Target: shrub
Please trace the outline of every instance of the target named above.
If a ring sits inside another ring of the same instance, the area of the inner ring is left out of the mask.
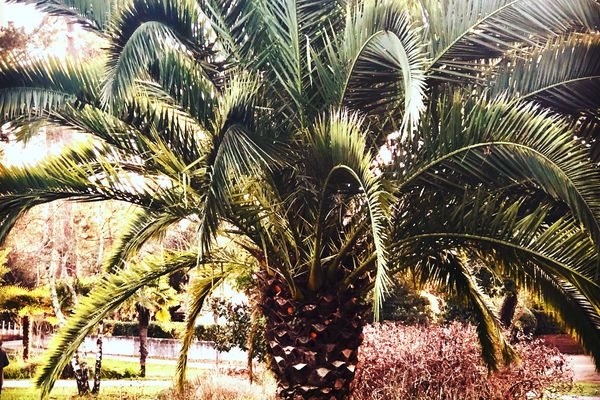
[[[272,376],[263,372],[262,377],[254,384],[250,384],[247,378],[227,376],[222,374],[208,373],[188,383],[182,393],[178,393],[175,389],[164,390],[157,398],[159,400],[275,400],[276,384]]]
[[[196,335],[198,339],[213,342],[216,350],[224,352],[228,351],[237,346],[244,351],[248,351],[248,339],[251,328],[251,317],[252,307],[246,304],[237,304],[221,299],[215,299],[211,301],[210,306],[217,315],[225,318],[225,323],[221,325],[214,325],[196,328]],[[253,344],[254,348],[253,353],[254,358],[262,362],[267,356],[267,346],[264,334],[265,319],[261,317],[259,321],[256,333],[254,337]]]
[[[29,379],[34,376],[39,361],[35,361],[25,362],[21,360],[17,360],[11,359],[9,365],[4,368],[4,379]]]
[[[542,398],[546,390],[568,390],[572,384],[572,373],[568,368],[564,358],[556,349],[543,346],[540,340],[522,341],[514,345],[521,358],[520,362],[490,374],[482,362],[476,333],[473,326],[455,322],[447,325],[432,325],[428,327],[408,326],[390,323],[373,325],[365,328],[365,339],[360,351],[360,361],[354,386],[354,400],[379,399],[395,399],[446,400],[454,399],[475,400],[483,399],[496,400]]]
[[[394,283],[394,288],[390,290],[390,296],[386,298],[383,304],[380,317],[384,320],[397,321],[412,325],[416,324],[427,325],[433,321],[434,315],[430,307],[429,301],[418,293],[415,289],[406,283],[402,282]]]
[[[36,358],[25,362],[21,360],[10,360],[10,364],[4,369],[4,375],[5,379],[30,379],[34,377],[41,360]],[[129,379],[139,377],[139,372],[131,368],[122,366],[120,362],[109,360],[103,360],[103,363],[101,371],[101,379]],[[63,371],[61,375],[61,379],[70,379],[74,377],[72,369],[69,364]],[[88,366],[90,375],[93,374],[94,365],[92,361]]]
[[[177,339],[179,336],[179,332],[182,328],[183,323],[173,322],[150,322],[148,326],[148,337],[153,338],[160,338]],[[111,332],[112,336],[139,336],[139,325],[137,322],[121,321],[105,321],[105,326],[109,328],[109,332]]]

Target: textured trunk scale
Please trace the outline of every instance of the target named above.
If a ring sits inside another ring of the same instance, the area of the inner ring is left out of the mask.
[[[364,324],[363,315],[366,308],[358,303],[358,299],[350,294],[329,293],[309,294],[299,301],[293,300],[285,284],[274,278],[263,279],[263,294],[262,309],[267,320],[266,333],[268,345],[272,358],[271,367],[278,380],[278,397],[282,399],[299,400],[343,399],[347,398],[358,360],[358,350],[363,338],[362,331]]]
[[[29,358],[31,338],[31,319],[29,315],[22,316],[22,337],[23,353],[22,357],[24,361],[27,361]]]
[[[150,311],[146,308],[140,305],[137,305],[138,316],[139,330],[140,352],[140,377],[146,377],[146,361],[148,353],[147,344],[148,328],[150,316]]]

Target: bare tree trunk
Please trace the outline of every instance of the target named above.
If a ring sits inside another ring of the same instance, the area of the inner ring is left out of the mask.
[[[94,381],[92,390],[92,394],[97,395],[100,389],[101,375],[102,358],[103,344],[103,324],[101,321],[98,326],[96,346],[97,346],[96,351],[96,356],[94,372]]]
[[[49,287],[51,300],[54,312],[61,326],[65,324],[65,317],[61,310],[56,287],[56,266],[58,263],[58,258],[60,257],[56,249],[52,249],[52,255],[51,260],[49,264],[47,264],[46,269]]]
[[[71,362],[73,368],[78,390],[79,395],[82,396],[88,395],[90,392],[88,377],[88,372],[87,363],[81,359],[79,352],[77,352]]]
[[[28,361],[30,353],[31,335],[31,319],[29,315],[24,315],[22,318],[22,338],[23,352],[22,357],[24,361]]]
[[[259,324],[260,310],[258,307],[254,307],[251,316],[251,324],[250,329],[247,340],[247,346],[248,350],[247,355],[247,366],[248,370],[249,382],[251,385],[253,382],[253,367],[254,347],[254,343],[258,328]]]
[[[147,341],[148,329],[150,313],[148,309],[138,304],[136,306],[138,313],[139,332],[140,348],[140,376],[145,378],[146,374],[146,361],[148,353],[147,346]]]

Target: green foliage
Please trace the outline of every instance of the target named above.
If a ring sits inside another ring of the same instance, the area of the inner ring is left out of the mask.
[[[183,331],[183,323],[179,322],[159,322],[151,321],[148,326],[148,338],[158,338],[175,339],[179,337],[179,332]],[[104,325],[108,332],[113,336],[139,336],[139,325],[137,322],[104,320]]]
[[[101,56],[89,63],[50,61],[0,67],[0,115],[16,129],[44,122],[88,133],[89,140],[32,167],[0,168],[0,239],[4,238],[21,215],[35,205],[61,199],[80,201],[121,200],[135,205],[136,211],[108,263],[109,272],[76,310],[52,348],[37,381],[46,397],[59,373],[85,335],[110,312],[162,276],[201,264],[197,282],[191,285],[179,368],[179,384],[185,375],[186,355],[203,302],[215,286],[242,269],[257,269],[282,277],[295,300],[316,292],[348,292],[365,297],[371,294],[375,318],[390,287],[389,276],[410,271],[422,284],[434,285],[470,308],[489,368],[512,358],[494,310],[473,266],[484,263],[494,275],[509,278],[522,290],[531,292],[594,356],[600,369],[600,173],[590,157],[599,154],[597,142],[582,142],[598,135],[597,42],[600,4],[594,0],[547,0],[543,7],[531,0],[365,0],[348,2],[303,0],[130,0],[116,7],[69,0],[31,0],[42,8],[87,21],[108,40]],[[195,250],[124,268],[148,240],[156,239],[184,219],[198,232]]]
[[[40,358],[24,361],[20,359],[11,359],[11,363],[4,370],[4,375],[5,379],[31,379],[35,377],[35,373],[42,361]],[[102,364],[101,377],[103,379],[129,379],[138,377],[138,372],[135,368],[128,366],[123,366],[123,363],[116,361],[112,361],[109,359],[104,359]],[[74,376],[70,366],[61,373],[61,379],[72,379]]]
[[[21,315],[26,315],[43,314],[52,310],[49,292],[47,287],[41,287],[34,289],[28,289],[17,286],[2,286],[0,292],[0,312],[6,312]]]
[[[197,327],[196,334],[199,340],[203,340],[212,341],[218,351],[228,351],[235,347],[241,348],[244,352],[248,350],[248,339],[251,326],[251,315],[252,311],[251,307],[245,304],[236,304],[223,299],[214,299],[209,304],[210,308],[219,318],[223,318],[225,322],[223,324],[211,325],[204,327]],[[267,350],[266,339],[264,333],[265,321],[262,317],[258,322],[257,334],[255,335],[253,345],[253,351],[254,357],[260,361],[264,361],[267,354]]]
[[[394,284],[390,294],[383,303],[381,313],[381,319],[384,321],[396,321],[411,325],[427,325],[433,321],[434,317],[428,300],[420,295],[417,291],[406,283],[399,282]]]
[[[21,357],[14,357],[9,359],[10,363],[7,367],[4,368],[4,379],[30,379],[34,376],[35,370],[39,364],[39,360],[23,361]]]

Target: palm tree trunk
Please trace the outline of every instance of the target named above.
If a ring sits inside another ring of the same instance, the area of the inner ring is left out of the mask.
[[[148,354],[147,345],[147,341],[148,329],[150,313],[148,309],[138,304],[136,307],[138,312],[139,333],[140,347],[140,376],[145,378],[146,372],[146,359]]]
[[[100,389],[101,375],[102,358],[103,346],[103,324],[101,321],[98,326],[97,337],[96,346],[97,344],[95,365],[94,372],[94,381],[92,390],[92,394],[97,395]]]
[[[23,352],[22,357],[24,361],[28,360],[30,354],[31,332],[31,319],[29,315],[22,316],[22,338]]]
[[[292,299],[286,285],[274,277],[263,282],[263,293],[262,310],[267,320],[266,335],[269,350],[273,358],[271,367],[278,380],[278,397],[285,400],[306,399],[344,399],[348,396],[358,360],[358,350],[363,338],[362,331],[364,324],[363,316],[366,310],[351,293],[332,293],[308,294],[300,301]]]
[[[512,291],[507,294],[502,303],[499,315],[502,326],[507,329],[511,326],[518,302],[518,294],[516,291]]]

